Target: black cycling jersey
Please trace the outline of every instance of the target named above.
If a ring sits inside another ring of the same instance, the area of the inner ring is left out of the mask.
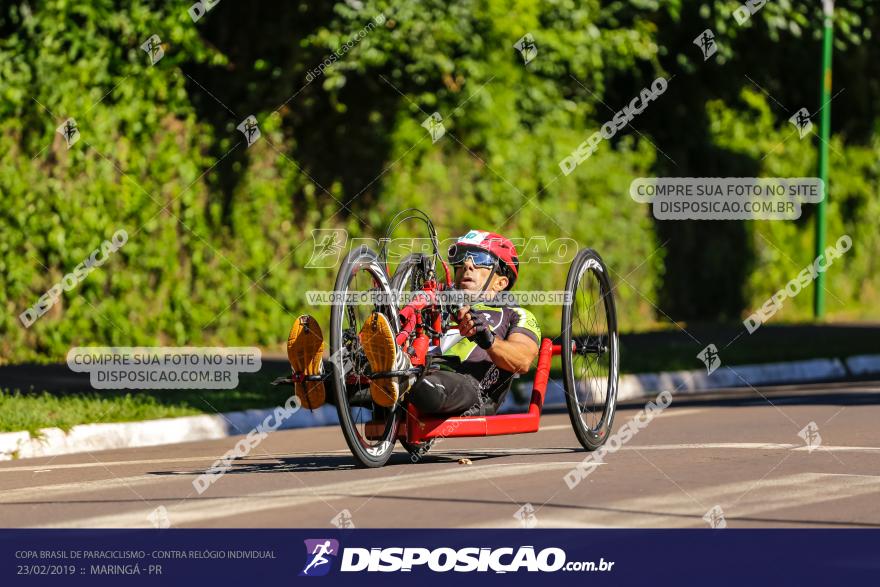
[[[442,353],[444,357],[457,357],[462,363],[454,368],[456,372],[472,376],[478,381],[482,393],[496,404],[500,404],[510,387],[514,373],[502,369],[493,363],[487,351],[481,348],[474,342],[462,339]],[[483,315],[496,337],[506,340],[511,333],[523,333],[540,345],[541,334],[537,321],[531,312],[521,307],[511,304],[495,306],[490,303],[480,303],[470,306],[474,311]],[[458,329],[452,328],[446,332],[446,337],[458,336]]]

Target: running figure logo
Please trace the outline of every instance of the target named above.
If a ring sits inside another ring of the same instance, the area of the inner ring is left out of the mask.
[[[812,124],[809,111],[805,108],[800,108],[789,120],[797,129],[799,134],[799,138],[802,139],[806,137],[810,132],[812,128]]]
[[[141,49],[147,53],[149,57],[151,66],[156,64],[164,55],[164,51],[160,37],[154,34],[149,37],[146,42],[141,45]]]
[[[531,503],[526,503],[512,516],[519,520],[522,527],[527,528],[534,528],[537,524],[537,518],[535,514],[536,511],[534,507]]]
[[[538,52],[534,37],[529,33],[520,38],[514,46],[515,49],[520,52],[525,64],[529,63],[537,56]]]
[[[73,118],[69,118],[56,129],[56,132],[64,138],[67,148],[70,149],[80,138],[79,128],[76,122]]]
[[[703,516],[703,520],[707,522],[712,529],[723,529],[727,527],[727,523],[722,509],[720,505],[715,505]]]
[[[445,128],[442,121],[443,121],[442,117],[438,112],[434,112],[420,124],[421,126],[427,130],[432,140],[432,144],[436,142],[445,135]]]
[[[339,259],[338,258],[343,249],[348,237],[348,233],[343,229],[312,229],[313,247],[313,251],[311,256],[305,267],[308,268],[330,268],[335,267]]]
[[[810,421],[797,435],[805,441],[808,452],[812,452],[820,447],[822,443],[822,438],[818,430],[819,430],[817,425],[814,421]]]
[[[327,575],[330,570],[332,559],[327,557],[337,557],[339,553],[339,542],[334,539],[305,539],[305,544],[307,555],[306,565],[299,576],[322,576]]]
[[[248,148],[262,136],[256,118],[252,115],[250,115],[236,127],[245,136]]]
[[[703,55],[704,61],[707,60],[715,54],[717,50],[717,46],[714,40],[714,35],[711,29],[706,29],[692,42],[699,47]]]
[[[697,356],[697,358],[703,361],[707,369],[707,375],[711,375],[721,364],[721,360],[717,348],[714,344],[708,344]]]
[[[350,529],[355,528],[352,517],[351,513],[348,509],[344,509],[338,513],[331,521],[333,525],[341,529]]]

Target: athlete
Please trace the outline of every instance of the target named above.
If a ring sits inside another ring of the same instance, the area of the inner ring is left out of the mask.
[[[446,333],[444,340],[462,338],[448,348],[442,345],[429,351],[444,357],[439,370],[423,377],[382,378],[370,381],[370,393],[373,401],[380,406],[392,407],[404,393],[421,413],[444,414],[493,415],[501,405],[515,376],[529,371],[539,351],[540,331],[533,313],[506,300],[504,304],[493,303],[498,293],[512,289],[518,277],[519,261],[514,245],[509,239],[495,233],[471,230],[450,247],[448,257],[455,271],[454,286],[471,297],[481,296],[477,303],[460,307],[457,314],[457,326]],[[360,330],[360,340],[371,369],[375,372],[406,369],[410,367],[409,356],[397,347],[392,326],[384,314],[372,313]],[[309,375],[319,374],[333,365],[321,361],[324,347],[321,329],[313,316],[305,315],[298,318],[291,329],[288,341],[288,356],[294,372]],[[295,393],[305,407],[315,409],[327,400],[324,381],[295,383]]]

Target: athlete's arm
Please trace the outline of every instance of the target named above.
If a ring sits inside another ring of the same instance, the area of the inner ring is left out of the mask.
[[[505,339],[495,336],[489,331],[489,338],[493,339],[491,345],[486,350],[489,356],[496,365],[503,370],[515,373],[527,373],[530,369],[531,365],[538,353],[538,346],[530,336],[517,332],[512,333]],[[487,325],[479,317],[475,319],[468,306],[460,308],[458,317],[459,331],[463,337],[468,338],[479,336],[482,331],[489,330]]]
[[[538,354],[539,346],[528,336],[521,333],[511,333],[507,339],[496,338],[492,345],[487,352],[494,363],[501,369],[515,373],[527,373]]]

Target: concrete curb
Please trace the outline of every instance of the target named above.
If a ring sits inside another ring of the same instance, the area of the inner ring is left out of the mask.
[[[693,395],[712,390],[776,384],[816,382],[845,378],[849,375],[863,376],[880,373],[880,355],[861,355],[851,357],[844,362],[839,359],[816,359],[778,363],[726,366],[720,367],[710,375],[704,370],[677,371],[645,374],[623,375],[619,379],[618,401],[650,399],[663,390],[671,391],[674,396]],[[550,380],[544,406],[559,406],[565,404],[564,390],[562,380]],[[509,406],[505,405],[506,411],[512,411]],[[530,391],[530,384],[526,396]]]
[[[123,448],[142,447],[215,439],[246,434],[273,413],[273,409],[268,409],[124,423],[85,424],[75,426],[67,433],[58,428],[40,429],[38,437],[32,438],[28,432],[0,433],[0,461]],[[679,395],[695,394],[715,389],[838,379],[851,375],[862,376],[880,373],[880,355],[861,355],[848,358],[845,363],[838,359],[818,359],[780,363],[720,367],[710,375],[702,370],[667,372],[621,376],[618,397],[620,401],[651,398],[664,389]],[[314,411],[300,410],[283,422],[279,429],[288,429],[339,424],[335,407],[327,405]],[[564,392],[561,380],[550,380],[544,406],[564,405]],[[523,406],[514,402],[514,393],[510,395],[500,411],[504,413],[520,411]],[[527,391],[523,396],[530,397],[531,381],[518,384]]]
[[[251,410],[214,415],[204,415],[133,422],[76,425],[66,433],[59,428],[43,428],[37,437],[31,437],[27,431],[6,433],[0,433],[0,461],[22,458],[39,457],[124,448],[153,446],[186,442],[216,439],[248,433],[273,413],[275,409]],[[283,422],[279,429],[287,429],[338,424],[336,412],[332,406],[325,406],[313,412],[301,409]]]
[[[681,371],[653,374],[626,375],[620,378],[618,394],[619,400],[637,399],[653,395],[662,390],[672,391],[674,395],[692,394],[715,389],[732,388],[800,382],[830,380],[845,377],[848,371],[840,359],[813,359],[808,360],[779,363],[727,366],[720,367],[710,375],[704,370]]]
[[[846,365],[852,375],[861,376],[880,373],[880,355],[859,355],[846,358]]]

